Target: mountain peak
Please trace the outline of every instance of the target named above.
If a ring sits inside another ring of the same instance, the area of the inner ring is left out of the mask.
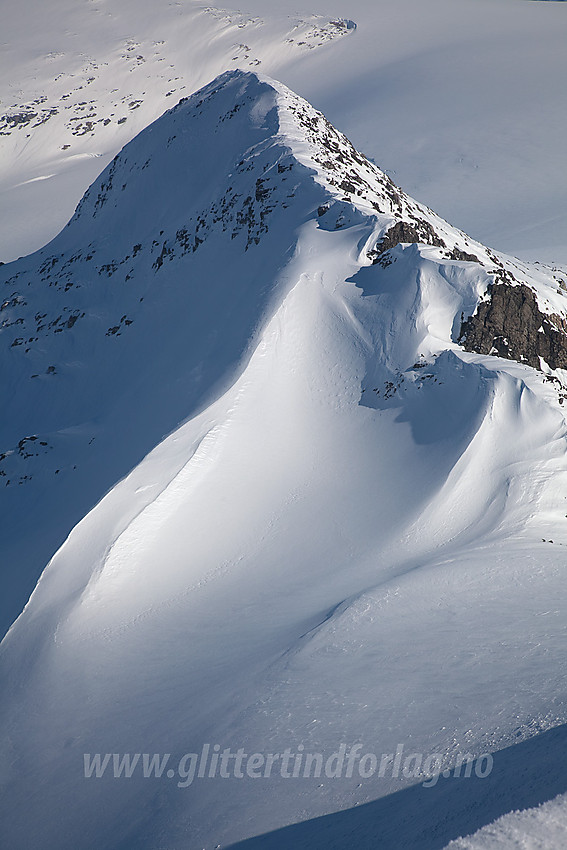
[[[349,285],[372,278],[372,296],[383,300],[382,314],[360,325],[361,346],[370,346],[372,368],[363,382],[364,405],[372,407],[377,383],[392,382],[420,356],[432,357],[449,348],[505,357],[540,368],[551,369],[567,364],[564,277],[496,254],[465,235],[399,189],[317,110],[282,84],[254,72],[234,71],[224,74],[165,113],[125,146],[87,191],[66,228],[41,251],[0,268],[1,342],[0,377],[13,397],[12,414],[0,430],[0,477],[13,504],[4,517],[25,516],[26,490],[50,491],[50,510],[42,515],[47,528],[19,549],[20,562],[30,563],[35,576],[69,529],[97,499],[184,419],[203,409],[230,386],[245,367],[273,313],[305,273],[302,258],[314,232]],[[503,304],[529,319],[511,322]],[[402,302],[389,301],[388,288],[393,282]],[[389,320],[396,333],[379,331]],[[510,296],[501,290],[522,285]],[[311,268],[310,281],[323,275]]]
[[[174,783],[164,788],[158,821],[132,820],[132,809],[154,812],[157,786],[141,776],[120,790],[114,781],[76,783],[84,753],[180,753],[226,736],[252,754],[263,739],[281,754],[300,729],[310,753],[336,752],[337,741],[380,740],[385,753],[407,739],[418,753],[425,712],[437,753],[453,753],[456,739],[481,752],[489,728],[514,741],[518,732],[515,669],[505,694],[486,688],[488,666],[470,665],[471,637],[479,657],[491,659],[502,642],[502,624],[480,616],[496,596],[517,595],[504,624],[521,619],[534,590],[534,565],[548,557],[554,579],[535,600],[523,652],[539,645],[562,580],[563,549],[541,544],[565,545],[565,427],[561,367],[566,338],[564,278],[491,252],[403,193],[307,103],[273,80],[235,71],[224,75],[168,112],[129,143],[89,189],[68,227],[42,251],[0,269],[2,292],[0,373],[12,414],[0,423],[0,533],[8,564],[33,587],[43,565],[56,552],[2,645],[0,659],[6,683],[0,706],[11,734],[2,758],[10,781],[3,799],[6,815],[26,800],[26,819],[7,819],[12,846],[29,846],[23,833],[41,834],[44,846],[121,846],[186,845],[188,817],[194,846],[205,846],[225,788],[196,782],[185,810]],[[523,681],[525,717],[537,717],[551,678],[544,664],[536,682],[531,664]],[[407,696],[407,665],[415,645],[423,646],[425,690]],[[268,783],[240,804],[239,782],[232,810],[270,811],[275,787]],[[439,671],[462,693],[479,695],[452,718]],[[304,810],[304,782],[275,786],[292,814]],[[367,799],[401,788],[394,776],[390,784],[368,783]],[[362,687],[374,658],[382,671],[369,696]],[[221,825],[218,844],[233,843],[243,825]],[[47,795],[29,796],[29,764]],[[450,642],[438,624],[443,608],[454,626]],[[322,800],[318,777],[310,799]]]
[[[255,72],[238,70],[226,72],[192,96],[183,99],[125,146],[85,194],[68,226],[73,231],[86,220],[89,232],[104,218],[104,229],[128,242],[133,229],[144,239],[160,243],[159,256],[153,259],[158,268],[177,252],[176,239],[196,250],[213,227],[220,227],[234,239],[245,233],[245,250],[258,243],[274,210],[287,210],[302,181],[318,186],[317,213],[326,229],[343,227],[362,216],[375,219],[382,242],[367,246],[371,261],[401,240],[398,222],[404,222],[406,240],[448,248],[454,258],[479,260],[478,249],[490,265],[489,256],[464,235],[405,194],[390,178],[368,159],[313,106],[282,84]]]

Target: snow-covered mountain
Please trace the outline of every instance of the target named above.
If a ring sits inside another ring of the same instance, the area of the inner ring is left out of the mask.
[[[565,273],[507,258],[480,245],[404,194],[306,102],[279,83],[251,72],[228,72],[166,113],[127,145],[90,187],[65,230],[40,252],[2,267],[2,380],[12,413],[2,432],[0,471],[7,571],[21,592],[65,535],[25,609],[2,643],[2,780],[6,843],[12,848],[207,848],[226,844],[351,808],[359,845],[438,847],[514,808],[523,787],[506,748],[518,753],[566,721],[563,587],[567,522],[567,431],[564,417],[567,297]],[[364,753],[410,752],[439,755],[438,769],[452,767],[459,753],[494,754],[494,786],[450,780],[425,790],[416,774],[326,777],[200,777],[185,786],[177,766],[185,753],[242,748],[248,753],[332,753],[359,743]],[[171,753],[171,769],[160,778],[84,776],[84,754]],[[349,818],[322,831],[326,847],[346,847],[354,824]],[[304,836],[275,835],[266,846],[317,846],[307,824]],[[544,776],[544,758],[531,760],[542,795],[567,790]]]
[[[87,187],[124,145],[183,96],[196,90],[228,68],[254,69],[267,64],[272,73],[355,31],[355,23],[345,18],[269,10],[267,15],[226,9],[192,1],[148,4],[135,0],[53,0],[22,0],[6,5],[2,22],[6,40],[0,62],[0,260],[6,261],[42,246],[64,226]]]
[[[566,3],[519,0],[373,0],[314,0],[302,5],[293,0],[206,3],[201,0],[171,0],[165,4],[135,0],[7,0],[3,5],[0,63],[0,260],[7,261],[41,247],[63,227],[86,189],[122,146],[175,102],[230,68],[259,70],[283,81],[321,110],[405,190],[484,243],[523,258],[565,264],[567,165],[564,140],[567,134],[565,23]]]

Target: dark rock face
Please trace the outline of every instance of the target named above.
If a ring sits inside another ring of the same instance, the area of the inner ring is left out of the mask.
[[[493,354],[527,364],[541,370],[540,357],[553,369],[559,368],[567,369],[567,321],[558,315],[541,313],[533,291],[524,284],[514,286],[504,283],[499,283],[488,286],[489,300],[480,304],[475,314],[462,322],[459,341],[466,351],[484,354]]]
[[[449,254],[449,258],[459,261],[473,262],[480,263],[479,259],[476,255],[467,253],[467,252],[461,250],[455,246]]]
[[[421,220],[416,220],[414,224],[403,221],[398,222],[388,229],[384,237],[378,245],[373,253],[375,258],[372,262],[377,263],[380,256],[400,243],[419,243],[432,245],[441,247],[445,247],[445,243],[436,233],[433,228],[427,221]]]

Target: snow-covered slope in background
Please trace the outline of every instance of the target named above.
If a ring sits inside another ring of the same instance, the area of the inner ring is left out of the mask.
[[[406,196],[309,105],[277,82],[237,72],[225,75],[166,114],[127,146],[88,191],[68,227],[45,249],[2,270],[5,291],[2,364],[14,404],[3,460],[9,552],[31,567],[67,524],[124,476],[76,526],[44,572],[28,605],[2,643],[3,800],[8,847],[214,847],[394,794],[417,780],[386,777],[204,780],[179,789],[177,777],[85,780],[83,753],[198,753],[205,742],[250,752],[332,752],[360,741],[365,751],[439,753],[449,768],[459,752],[495,752],[565,721],[564,569],[567,540],[567,448],[561,372],[461,350],[460,323],[488,298],[495,280],[529,288],[560,334],[567,303],[564,277],[490,252]],[[475,829],[502,812],[471,806],[466,818],[450,823],[439,804],[434,821],[438,844]],[[388,824],[388,807],[364,832],[368,847]],[[325,846],[346,846],[338,831]],[[414,815],[428,805],[420,796]]]
[[[251,0],[243,6],[228,0],[220,7],[187,0],[162,4],[131,0],[23,0],[5,4],[0,67],[1,134],[0,139],[1,259],[7,260],[40,247],[66,223],[83,192],[121,146],[165,110],[173,99],[192,92],[225,69],[255,67],[282,80],[320,109],[407,191],[486,244],[517,256],[549,262],[567,262],[565,203],[567,185],[565,80],[567,73],[564,43],[567,28],[565,3],[506,0],[368,0],[311,0],[299,8],[295,0],[280,0],[277,5]]]
[[[246,69],[268,64],[271,71],[354,31],[353,22],[321,15],[268,12],[268,16],[229,11],[199,2],[141,3],[137,0],[98,3],[91,0],[57,0],[48,4],[34,0],[23,0],[4,15],[4,46],[0,68],[0,158],[1,236],[0,259],[6,261],[41,247],[63,227],[85,190],[120,148],[166,109],[225,70],[240,67]]]

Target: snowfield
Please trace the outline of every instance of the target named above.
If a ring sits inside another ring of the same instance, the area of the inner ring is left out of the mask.
[[[565,3],[521,0],[423,0],[281,3],[212,6],[192,0],[150,5],[140,0],[24,0],[5,9],[0,77],[0,375],[0,639],[0,844],[12,850],[219,850],[407,850],[564,850],[567,832],[566,794],[567,334]]]
[[[272,72],[355,31],[354,21],[298,12],[258,14],[220,8],[192,1],[161,4],[141,4],[139,0],[114,2],[86,0],[25,0],[10,9],[5,22],[6,43],[0,63],[0,194],[2,198],[0,258],[5,261],[43,246],[66,224],[82,194],[123,145],[182,97],[193,92],[228,68],[254,69],[268,65]]]
[[[77,524],[47,566],[25,609],[2,642],[3,806],[8,847],[213,848],[260,837],[252,845],[349,847],[375,847],[440,847],[522,804],[535,805],[565,789],[565,771],[551,772],[548,739],[566,722],[564,565],[567,542],[567,465],[563,373],[464,350],[457,342],[462,315],[470,315],[496,279],[532,287],[544,314],[566,315],[567,296],[557,272],[492,253],[404,194],[306,102],[269,78],[239,71],[225,74],[156,121],[126,146],[89,189],[68,226],[43,250],[4,268],[3,377],[15,401],[2,459],[5,531],[15,567],[6,572],[15,587],[75,516]],[[205,776],[184,785],[180,768],[160,778],[85,775],[84,754],[171,753],[172,764],[204,747],[273,755],[278,766],[269,775]],[[434,754],[436,769],[451,771],[461,754],[495,762],[488,778],[434,780],[404,762],[405,773],[355,771],[341,777],[285,774],[283,752],[331,754],[358,744],[362,754]],[[401,221],[424,239],[384,246]],[[535,741],[537,758],[520,761]],[[25,536],[32,507],[35,534]],[[329,829],[316,818],[339,817]]]
[[[281,80],[316,106],[406,191],[485,244],[526,259],[565,264],[567,170],[565,81],[565,3],[524,0],[353,0],[313,0],[300,7],[295,0],[210,4],[188,0],[156,4],[137,0],[14,0],[5,4],[0,69],[0,134],[0,172],[0,260],[7,261],[41,247],[66,224],[83,193],[123,145],[174,103],[228,69],[258,70]]]

